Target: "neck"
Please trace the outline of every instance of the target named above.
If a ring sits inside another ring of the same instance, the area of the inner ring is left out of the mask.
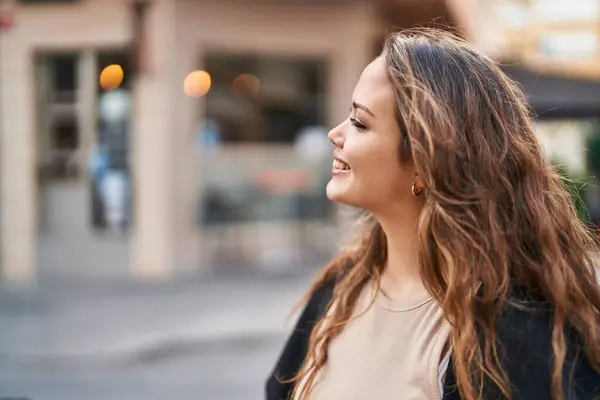
[[[395,293],[394,297],[404,297],[413,293],[423,291],[423,285],[421,276],[417,250],[418,244],[417,222],[420,211],[420,205],[415,201],[413,204],[394,207],[397,211],[393,213],[378,215],[378,220],[387,238],[387,260],[382,279],[382,288],[389,294]]]

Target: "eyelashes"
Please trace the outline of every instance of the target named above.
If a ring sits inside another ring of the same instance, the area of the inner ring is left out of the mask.
[[[351,117],[349,117],[351,124],[359,130],[363,130],[367,129],[367,127],[361,123],[356,119]]]

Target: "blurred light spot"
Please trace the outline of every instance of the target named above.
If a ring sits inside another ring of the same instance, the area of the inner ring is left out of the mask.
[[[184,82],[184,90],[185,94],[191,97],[201,97],[205,95],[210,90],[211,84],[211,77],[209,73],[205,71],[199,70],[190,73],[186,78]]]
[[[259,78],[255,75],[247,73],[244,73],[239,75],[233,80],[232,85],[233,89],[237,91],[243,91],[248,92],[256,96],[259,92],[261,83]]]
[[[103,69],[100,74],[99,81],[100,85],[103,90],[113,90],[119,87],[123,81],[124,77],[124,73],[123,69],[120,65],[116,64],[111,64]]]

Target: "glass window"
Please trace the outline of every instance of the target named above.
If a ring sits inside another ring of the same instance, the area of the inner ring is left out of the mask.
[[[540,50],[545,56],[556,59],[565,59],[569,58],[586,59],[590,59],[594,57],[597,51],[598,45],[598,37],[595,32],[582,31],[580,32],[549,33],[541,38],[539,44]]]
[[[77,91],[79,84],[77,77],[77,70],[79,62],[79,53],[40,53],[35,56],[37,74],[36,79],[36,97],[38,133],[38,161],[42,179],[57,180],[75,178],[78,174],[73,158],[79,144],[79,130],[77,118]]]
[[[524,27],[527,23],[529,18],[529,11],[526,4],[518,1],[513,1],[509,2],[502,2],[497,4],[495,13],[502,27],[517,28]]]
[[[220,141],[226,143],[268,142],[273,143],[291,143],[304,126],[323,125],[325,117],[325,105],[323,100],[325,88],[324,60],[257,55],[239,55],[212,53],[206,59],[206,69],[211,77],[211,87],[206,99],[206,119],[214,122],[220,128]]]
[[[117,229],[125,231],[131,226],[132,220],[131,216],[133,188],[129,167],[131,127],[130,121],[131,115],[131,90],[130,86],[131,72],[129,54],[127,50],[99,51],[96,60],[97,70],[99,74],[109,66],[114,65],[120,66],[124,72],[117,90],[105,90],[98,79],[96,91],[97,118],[97,131],[89,164],[91,200],[91,220],[93,228],[101,231],[109,228],[113,230]]]
[[[207,55],[204,70],[210,77],[210,85],[205,100],[205,118],[198,121],[195,133],[200,156],[202,195],[199,201],[202,224],[211,225],[256,221],[329,219],[330,215],[330,204],[325,195],[325,186],[330,177],[332,146],[327,137],[326,118],[326,101],[327,63],[325,59],[257,54],[231,54],[214,52]]]
[[[50,73],[52,100],[58,102],[64,102],[71,103],[76,100],[76,91],[78,87],[77,76],[77,67],[79,60],[79,55],[75,53],[67,53],[63,54],[49,54],[47,57],[47,62],[49,66]]]
[[[554,21],[575,20],[588,20],[598,18],[600,10],[600,0],[574,0],[570,1],[558,0],[532,0],[531,5],[532,11],[536,17],[542,20]]]

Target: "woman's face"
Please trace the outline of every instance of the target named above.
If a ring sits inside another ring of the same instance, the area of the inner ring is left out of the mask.
[[[412,196],[411,188],[415,177],[414,169],[409,165],[400,165],[398,155],[398,151],[401,135],[395,116],[395,101],[392,86],[387,77],[385,58],[379,57],[365,68],[354,90],[349,118],[330,131],[329,138],[335,145],[332,178],[327,187],[327,195],[330,200],[361,208],[376,213],[403,204],[406,199]]]

